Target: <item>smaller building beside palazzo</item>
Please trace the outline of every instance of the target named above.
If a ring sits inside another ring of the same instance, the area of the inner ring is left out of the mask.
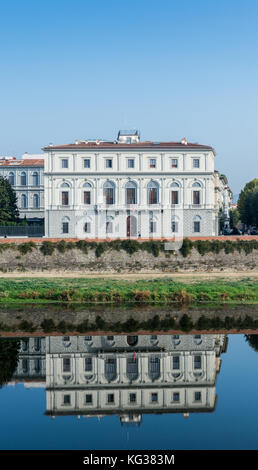
[[[17,205],[19,210],[20,218],[25,218],[29,221],[33,222],[42,221],[44,218],[44,155],[30,155],[26,153],[23,154],[21,159],[17,159],[14,157],[0,157],[0,175],[8,179],[16,193],[17,199]]]
[[[173,238],[177,236],[215,236],[219,234],[219,219],[223,213],[226,223],[229,219],[229,211],[232,194],[226,181],[214,169],[215,152],[212,147],[188,142],[185,138],[180,142],[141,142],[139,132],[120,131],[115,141],[87,140],[66,145],[45,147],[45,233],[47,237],[103,239],[128,238]]]

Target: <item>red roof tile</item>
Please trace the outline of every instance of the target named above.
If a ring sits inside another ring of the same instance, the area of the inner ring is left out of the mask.
[[[180,149],[180,150],[189,148],[190,149],[210,150],[215,151],[211,146],[196,144],[198,143],[190,143],[184,144],[180,142],[152,142],[148,141],[128,144],[124,143],[108,142],[103,142],[99,141],[99,143],[93,142],[88,142],[82,141],[77,144],[73,143],[71,144],[52,146],[47,146],[42,149],[45,150],[58,150],[81,149],[95,149],[99,148],[104,149],[138,149],[145,148],[152,149],[167,148],[176,149]]]
[[[17,166],[37,166],[44,167],[44,159],[37,159],[11,160],[7,160],[4,159],[0,160],[0,166],[8,166],[6,167],[12,166],[10,167]]]

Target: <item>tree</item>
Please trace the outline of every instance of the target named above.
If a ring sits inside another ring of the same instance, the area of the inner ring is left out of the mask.
[[[17,198],[16,194],[8,180],[5,178],[0,176],[0,225],[5,225],[6,223],[15,222],[15,223],[19,221],[19,213],[17,205]]]
[[[258,334],[247,334],[249,335],[245,335],[245,338],[248,343],[249,343],[250,347],[252,347],[257,353],[258,351]]]
[[[20,341],[13,339],[7,339],[1,338],[0,341],[0,388],[6,383],[10,381],[17,367],[19,357]]]
[[[239,211],[237,209],[233,209],[231,210],[230,211],[230,226],[232,229],[237,228],[238,223],[240,218]]]
[[[257,224],[257,220],[258,216],[257,214],[258,206],[257,208],[258,179],[254,179],[246,184],[243,190],[241,191],[238,202],[238,209],[241,221],[248,226]]]

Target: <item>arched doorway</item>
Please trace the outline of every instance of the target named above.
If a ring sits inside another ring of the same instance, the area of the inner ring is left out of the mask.
[[[132,216],[127,216],[127,222],[126,220],[127,230],[127,235],[128,237],[133,236],[137,236],[137,221],[136,217]]]

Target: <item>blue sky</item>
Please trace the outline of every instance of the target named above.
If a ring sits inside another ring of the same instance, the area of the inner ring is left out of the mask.
[[[178,140],[185,136],[189,141],[212,145],[217,150],[216,168],[227,175],[233,191],[236,195],[246,182],[258,175],[258,152],[255,139],[258,125],[258,6],[257,0],[194,0],[123,0],[63,0],[25,1],[9,0],[0,3],[0,155],[12,154],[18,156],[24,152],[37,153],[48,143],[61,144],[87,138],[115,138],[119,128],[139,128],[143,140]]]

